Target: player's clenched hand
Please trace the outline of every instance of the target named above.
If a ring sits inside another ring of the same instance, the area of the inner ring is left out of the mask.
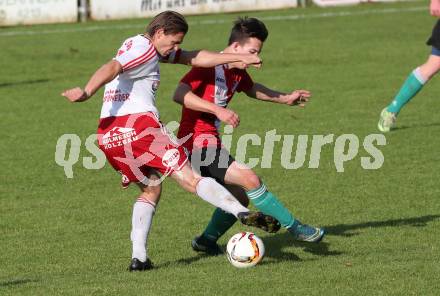
[[[431,0],[430,7],[430,12],[432,16],[440,17],[440,0]]]
[[[291,93],[283,96],[282,95],[282,100],[284,104],[291,105],[297,105],[301,107],[304,107],[305,105],[309,100],[311,96],[311,95],[310,91],[304,90],[296,90]]]
[[[235,128],[239,125],[240,121],[239,116],[233,111],[229,109],[223,108],[219,108],[219,109],[216,113],[217,118],[221,121],[227,124],[231,125]]]
[[[64,91],[62,94],[62,96],[66,97],[68,99],[72,102],[81,102],[87,100],[89,97],[87,93],[79,87],[77,87]]]
[[[245,69],[248,66],[252,66],[257,68],[261,68],[262,64],[262,60],[261,59],[258,55],[254,54],[243,54],[242,57],[242,63]]]

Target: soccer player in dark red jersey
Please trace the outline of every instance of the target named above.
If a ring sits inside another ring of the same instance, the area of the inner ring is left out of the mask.
[[[265,185],[252,169],[236,162],[226,149],[222,146],[218,129],[220,121],[238,127],[240,120],[238,114],[227,107],[235,92],[244,92],[248,96],[259,100],[290,105],[299,105],[303,106],[311,95],[308,90],[297,90],[287,93],[274,90],[252,80],[246,70],[240,69],[235,62],[208,68],[201,68],[193,67],[182,79],[175,92],[174,100],[183,105],[181,122],[177,138],[191,137],[183,144],[191,154],[191,162],[194,168],[199,168],[201,174],[215,179],[221,184],[225,185],[244,205],[248,205],[249,200],[262,212],[275,218],[291,233],[297,241],[318,242],[324,237],[324,230],[319,228],[303,224],[290,213],[273,193],[269,191]],[[230,36],[228,45],[222,52],[226,54],[235,53],[248,53],[258,55],[268,35],[268,31],[262,22],[254,18],[239,18],[234,24]],[[204,232],[192,241],[193,250],[214,254],[221,252],[216,242],[236,221],[236,217],[217,208]],[[211,164],[205,164],[207,159],[212,159]]]

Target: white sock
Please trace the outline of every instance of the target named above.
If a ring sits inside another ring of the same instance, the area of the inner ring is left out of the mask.
[[[249,210],[238,202],[238,200],[226,189],[218,183],[213,178],[203,177],[198,183],[196,187],[196,192],[199,197],[216,207],[220,208],[225,211],[232,214],[237,217],[238,213],[243,212],[249,212]]]
[[[138,198],[133,207],[132,222],[131,240],[133,249],[132,254],[132,258],[136,258],[145,263],[147,256],[147,246],[146,248],[147,239],[151,226],[153,217],[155,212],[155,204],[142,198]]]

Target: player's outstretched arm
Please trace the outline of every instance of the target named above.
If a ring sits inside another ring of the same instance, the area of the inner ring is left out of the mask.
[[[201,112],[208,113],[215,115],[221,121],[231,125],[235,128],[239,125],[240,120],[238,115],[234,111],[219,106],[211,102],[204,100],[193,93],[190,86],[184,83],[180,83],[177,88],[174,95],[173,100],[178,103],[185,106],[186,108]]]
[[[261,68],[262,60],[257,55],[253,54],[237,54],[221,53],[211,52],[206,50],[194,51],[182,51],[177,63],[181,64],[190,65],[196,67],[210,68],[221,64],[238,63],[238,68],[246,69],[249,65],[257,68]]]
[[[80,102],[85,101],[91,97],[98,90],[104,85],[112,80],[119,74],[122,72],[122,67],[120,63],[114,60],[112,60],[99,68],[92,76],[88,82],[84,89],[77,87],[63,91],[62,95],[68,99],[72,102]]]
[[[290,93],[285,93],[270,89],[263,85],[258,83],[254,83],[253,87],[249,90],[245,92],[249,97],[258,99],[260,100],[289,105],[299,105],[300,107],[304,107],[306,102],[308,102],[311,96],[310,91],[304,90],[296,90]]]

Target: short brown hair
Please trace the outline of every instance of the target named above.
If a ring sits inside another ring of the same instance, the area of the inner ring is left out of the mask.
[[[146,29],[146,33],[151,37],[155,34],[157,30],[162,29],[166,35],[171,34],[183,33],[186,34],[188,30],[188,25],[184,17],[180,14],[174,11],[164,11],[164,12],[157,14],[149,24]]]
[[[245,43],[247,39],[252,37],[256,38],[262,42],[266,40],[268,33],[267,29],[263,22],[255,18],[243,17],[245,18],[239,18],[235,21],[232,29],[229,40],[228,45],[230,45],[234,42],[238,42],[241,44]]]

